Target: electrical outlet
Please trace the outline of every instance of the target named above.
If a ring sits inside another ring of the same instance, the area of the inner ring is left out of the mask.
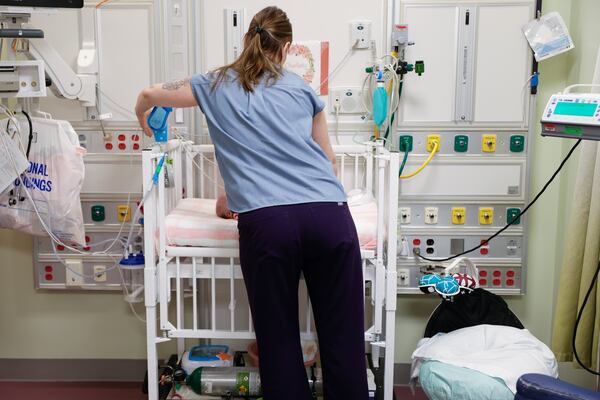
[[[411,214],[411,208],[400,208],[399,211],[400,220],[401,224],[410,224],[411,222],[412,215]]]
[[[425,212],[424,218],[426,224],[436,224],[438,223],[438,219],[439,209],[436,207],[426,207],[424,212]]]
[[[65,282],[66,286],[81,286],[85,283],[83,275],[83,261],[80,259],[76,259],[74,260],[65,260],[66,273],[66,277]]]
[[[516,153],[520,153],[524,151],[525,149],[525,137],[522,135],[512,135],[510,139],[510,151]]]
[[[410,135],[401,135],[399,141],[399,148],[400,152],[404,153],[407,152],[412,152],[413,150],[413,137]]]
[[[132,217],[131,212],[131,207],[128,205],[118,205],[117,208],[117,213],[118,221],[121,222],[130,222]]]
[[[329,111],[333,114],[362,114],[366,112],[362,100],[362,90],[358,87],[345,87],[341,88],[331,88],[329,98]]]
[[[520,218],[521,209],[519,208],[508,208],[507,211],[507,222],[512,222],[512,225],[519,225],[521,222],[521,216]]]
[[[433,151],[435,143],[437,142],[438,143],[438,147],[437,152],[441,151],[440,150],[441,144],[441,135],[437,134],[431,134],[427,136],[427,140],[426,149],[429,154]]]
[[[482,151],[484,152],[491,153],[496,151],[497,145],[497,135],[495,134],[487,134],[482,136]]]
[[[365,20],[358,20],[356,21],[350,21],[350,28],[351,32],[350,36],[351,40],[351,45],[356,49],[366,49],[370,48],[371,44],[371,21]]]
[[[398,282],[398,286],[410,286],[410,270],[408,269],[398,269],[397,272]]]
[[[479,210],[479,221],[481,225],[492,225],[494,220],[494,208],[488,207],[481,207]]]
[[[456,208],[452,208],[452,224],[457,225],[464,225],[466,220],[466,208],[462,207],[454,207]]]
[[[108,281],[107,280],[107,270],[106,266],[102,265],[95,265],[93,268],[94,281],[99,283]]]
[[[455,141],[454,148],[455,152],[460,153],[464,153],[468,151],[469,141],[469,137],[466,135],[458,135],[456,136],[455,137]]]

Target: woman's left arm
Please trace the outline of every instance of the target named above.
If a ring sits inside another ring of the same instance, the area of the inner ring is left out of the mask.
[[[147,123],[147,116],[153,106],[161,106],[179,108],[193,107],[198,105],[191,87],[190,78],[154,85],[143,90],[138,97],[135,109],[136,115],[141,126],[147,136],[152,136],[153,134]]]
[[[314,117],[313,124],[312,138],[323,150],[331,162],[335,174],[337,175],[337,168],[336,157],[330,142],[327,124],[327,119],[325,111],[322,111]]]

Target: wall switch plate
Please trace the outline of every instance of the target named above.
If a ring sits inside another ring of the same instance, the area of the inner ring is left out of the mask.
[[[410,224],[411,222],[412,217],[411,212],[411,208],[408,208],[404,207],[399,209],[399,215],[401,224]]]
[[[488,207],[481,207],[479,210],[479,221],[481,225],[492,225],[494,220],[494,208]]]
[[[464,153],[468,151],[469,141],[469,137],[465,135],[457,135],[456,137],[455,135],[454,151],[460,153]]]
[[[427,136],[427,138],[426,149],[429,154],[433,151],[435,142],[439,143],[438,144],[438,148],[437,152],[439,152],[441,147],[441,135],[437,134],[431,134]]]
[[[117,211],[118,221],[121,222],[130,222],[132,217],[131,207],[128,205],[120,205],[118,206],[117,207]]]
[[[107,270],[106,266],[102,265],[94,265],[93,269],[94,281],[95,282],[106,282],[107,280]]]
[[[338,87],[336,88],[331,88],[329,98],[329,111],[333,114],[364,114],[366,111],[363,104],[362,97],[362,89],[358,87]]]
[[[76,259],[72,260],[64,260],[65,264],[66,276],[65,282],[66,286],[81,286],[85,284],[85,281],[83,275],[83,261],[80,259]]]
[[[512,135],[510,139],[510,151],[514,153],[520,153],[524,151],[525,149],[525,137],[522,135]]]
[[[520,212],[521,214],[521,209],[517,208],[508,208],[507,211],[507,223],[511,223],[514,219],[515,221],[511,224],[514,225],[518,225],[521,223]]]
[[[452,224],[457,225],[464,225],[466,220],[466,208],[462,207],[454,207],[456,208],[452,208]]]
[[[367,20],[358,20],[354,21],[350,21],[350,33],[351,45],[358,49],[366,49],[370,48],[371,44],[371,21]]]
[[[398,282],[398,286],[410,286],[410,270],[408,269],[398,269],[397,272]]]
[[[425,214],[424,216],[425,224],[437,224],[438,222],[439,209],[436,207],[426,207],[424,212]]]
[[[412,152],[413,150],[413,137],[410,135],[401,135],[399,141],[399,148],[400,152],[404,153],[408,151],[408,152]]]
[[[496,152],[497,144],[497,135],[495,134],[487,134],[482,136],[482,151],[488,153]]]

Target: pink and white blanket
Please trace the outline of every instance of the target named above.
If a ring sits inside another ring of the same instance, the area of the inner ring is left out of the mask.
[[[237,220],[219,218],[215,213],[216,199],[206,199],[188,198],[181,200],[178,204],[166,218],[166,231],[167,243],[172,246],[239,248],[238,237]],[[349,206],[356,226],[361,247],[365,250],[371,250],[376,247],[377,227],[377,203],[372,197],[362,195],[358,197],[349,197]]]

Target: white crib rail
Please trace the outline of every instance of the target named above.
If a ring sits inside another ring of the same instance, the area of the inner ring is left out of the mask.
[[[188,142],[173,142],[165,153],[172,162],[171,187],[165,187],[165,167],[161,172],[155,189],[149,194],[145,204],[145,250],[146,258],[145,279],[149,350],[149,359],[157,357],[149,346],[171,338],[224,339],[252,339],[254,334],[250,312],[243,284],[237,249],[184,247],[171,247],[166,242],[165,218],[183,197],[215,198],[224,192],[212,145],[193,145]],[[391,382],[393,370],[393,334],[395,327],[396,289],[396,237],[399,156],[385,150],[382,145],[372,143],[363,145],[334,146],[338,164],[338,177],[347,191],[354,189],[363,189],[373,193],[378,202],[377,249],[364,254],[363,267],[365,285],[370,285],[370,295],[366,298],[371,308],[366,310],[370,321],[364,339],[371,343],[376,366],[381,349],[386,353],[386,382]],[[144,192],[151,190],[150,179],[165,152],[155,148],[144,152]],[[299,300],[305,306],[301,316],[302,338],[312,339],[316,338],[309,299],[306,295]],[[156,307],[157,302],[159,307],[159,326],[163,333],[162,339],[155,336]],[[175,293],[174,312],[170,307],[171,293]],[[386,386],[386,400],[390,399]]]

